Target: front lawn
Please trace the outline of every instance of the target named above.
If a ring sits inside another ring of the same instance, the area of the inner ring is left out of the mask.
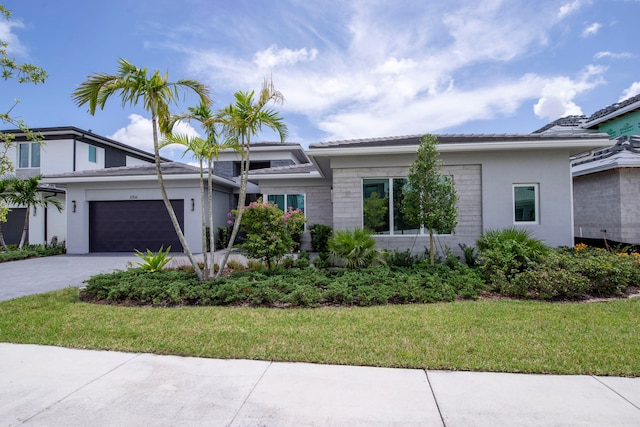
[[[340,308],[286,309],[235,307],[191,307],[169,308],[134,307],[81,303],[76,287],[0,303],[0,341],[99,349],[232,359],[236,358],[283,361],[436,369],[538,373],[640,376],[640,298],[593,303],[555,303],[531,301],[501,300]]]

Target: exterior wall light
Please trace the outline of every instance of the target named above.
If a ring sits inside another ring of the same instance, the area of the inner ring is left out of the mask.
[[[195,209],[195,202],[194,198],[189,199],[191,200],[191,211],[193,212]]]
[[[72,200],[72,212],[75,213],[76,211],[76,201],[74,200]]]

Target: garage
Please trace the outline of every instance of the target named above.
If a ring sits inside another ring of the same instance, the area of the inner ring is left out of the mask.
[[[7,245],[18,245],[20,241],[23,232],[26,213],[26,208],[11,208],[7,215],[7,222],[2,224],[2,229],[4,240]],[[28,242],[28,231],[25,242]]]
[[[165,248],[171,245],[172,251],[183,251],[183,250],[162,200],[120,200],[116,201],[89,201],[89,252],[132,252],[136,249],[143,251],[147,249],[157,251],[161,246]],[[184,200],[170,200],[181,228],[184,231]]]

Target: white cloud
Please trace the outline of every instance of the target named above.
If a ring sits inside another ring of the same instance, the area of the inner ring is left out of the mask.
[[[619,102],[620,102],[637,95],[640,94],[640,82],[633,82],[631,86],[625,89],[622,94],[618,101]]]
[[[582,1],[578,0],[571,1],[573,2],[563,4],[560,8],[558,13],[558,17],[559,19],[563,19],[567,16],[576,11],[581,7],[581,2]]]
[[[595,54],[594,57],[596,60],[605,58],[618,59],[627,59],[632,58],[635,56],[634,55],[628,52],[614,53],[615,52],[605,51],[600,51]]]
[[[561,75],[539,76],[526,70],[514,74],[509,72],[509,63],[537,53],[548,43],[548,35],[560,19],[578,10],[585,1],[566,2],[558,13],[557,2],[509,2],[501,0],[472,1],[454,0],[444,5],[439,2],[422,3],[401,0],[401,6],[391,8],[386,2],[356,2],[351,9],[325,16],[334,31],[344,31],[329,41],[322,37],[299,41],[306,49],[293,49],[281,44],[272,44],[266,49],[257,42],[251,51],[232,55],[216,50],[181,49],[187,54],[189,69],[210,81],[219,90],[258,89],[268,67],[279,67],[273,77],[276,87],[284,94],[286,102],[280,109],[285,113],[305,116],[308,122],[326,134],[326,139],[358,138],[445,129],[471,121],[513,115],[524,102],[534,100],[536,116],[545,117],[582,112],[575,100],[578,95],[601,83],[604,69],[588,67],[581,75],[573,78]],[[300,33],[297,28],[287,28],[285,33]],[[264,34],[264,38],[272,42],[271,34]]]
[[[148,152],[153,153],[154,149],[153,144],[153,139],[152,120],[137,114],[128,115],[129,123],[126,127],[118,129],[117,131],[108,137],[112,139]],[[179,159],[184,149],[177,145],[169,145],[161,150],[162,155],[175,159]],[[185,122],[178,122],[174,128],[174,133],[181,133],[193,136],[198,136],[197,131],[189,124]]]
[[[15,55],[26,55],[27,51],[26,47],[21,43],[17,36],[12,30],[14,28],[23,28],[23,24],[19,21],[14,20],[8,21],[2,16],[0,19],[0,40],[8,44],[7,49],[7,53]]]
[[[587,37],[596,35],[599,30],[602,26],[600,23],[596,22],[590,25],[584,29],[582,33],[582,37]]]
[[[576,80],[566,77],[558,77],[548,80],[542,89],[542,95],[534,106],[534,113],[539,117],[551,120],[570,115],[582,115],[583,111],[574,101],[576,96],[597,86],[605,82],[601,76],[607,69],[606,67],[590,65],[583,70]]]
[[[318,53],[317,49],[309,49],[303,48],[296,50],[286,49],[288,48],[280,49],[275,44],[265,50],[257,52],[254,57],[254,63],[258,65],[259,68],[265,68],[270,69],[282,64],[287,65],[292,65],[298,62],[313,61],[316,57]]]

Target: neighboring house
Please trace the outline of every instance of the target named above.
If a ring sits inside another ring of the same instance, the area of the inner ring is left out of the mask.
[[[578,240],[594,244],[604,244],[604,240],[614,243],[640,245],[640,223],[637,213],[640,208],[640,148],[638,144],[640,132],[640,94],[633,97],[606,107],[589,116],[571,116],[559,119],[536,131],[536,133],[553,132],[600,132],[608,134],[611,139],[606,149],[587,152],[575,157],[572,162],[574,213],[574,233]]]
[[[41,134],[45,139],[39,144],[27,140],[25,134],[19,131],[2,131],[15,135],[14,144],[7,153],[8,157],[14,161],[15,175],[19,178],[26,178],[38,175],[48,175],[87,170],[91,170],[153,163],[154,155],[138,149],[75,127],[57,127],[53,128],[36,128],[31,131]],[[28,238],[30,244],[39,244],[50,242],[55,236],[60,243],[66,239],[67,221],[65,212],[59,212],[54,208],[43,209],[39,208],[32,208]],[[25,207],[11,206],[7,224],[3,224],[3,233],[8,244],[18,243],[24,225]],[[65,206],[66,205],[64,185],[42,185],[41,190],[42,197],[55,197]]]
[[[460,244],[473,245],[484,230],[514,226],[529,228],[539,238],[554,246],[573,245],[572,187],[570,165],[571,156],[608,145],[608,135],[596,133],[548,133],[543,134],[485,135],[438,135],[439,150],[443,164],[442,173],[452,176],[459,198],[458,204],[459,222],[455,230],[446,230],[437,236],[441,252],[446,246],[458,253]],[[400,208],[402,187],[421,140],[421,135],[328,142],[311,144],[307,152],[316,169],[301,165],[253,171],[251,175],[259,184],[264,195],[305,195],[306,215],[310,224],[323,223],[341,229],[366,226],[364,212],[372,195],[384,203],[381,221],[374,225],[379,248],[421,251],[428,245],[428,231],[404,221]]]

